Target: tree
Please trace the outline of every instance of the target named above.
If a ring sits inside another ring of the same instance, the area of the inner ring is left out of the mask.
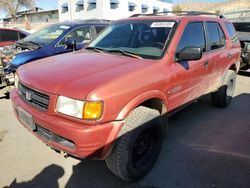
[[[35,3],[34,0],[1,0],[0,3],[0,9],[1,9],[7,12],[10,17],[11,15],[11,17],[15,22],[16,20],[16,15],[17,11],[19,11],[21,7],[31,8],[34,7]]]
[[[177,12],[181,12],[182,10],[181,6],[179,5],[177,5],[173,7],[172,10],[172,11]]]
[[[220,13],[221,15],[221,10],[215,10],[215,14],[219,15]]]

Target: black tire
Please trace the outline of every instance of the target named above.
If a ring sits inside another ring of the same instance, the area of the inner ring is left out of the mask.
[[[106,164],[109,169],[116,175],[122,179],[129,182],[135,181],[141,178],[147,174],[151,169],[155,163],[158,157],[161,150],[163,139],[164,132],[163,129],[163,122],[159,112],[155,110],[141,106],[131,112],[129,116],[125,120],[125,124],[121,130],[120,135],[118,139],[114,144],[113,148],[110,154],[106,159]]]
[[[236,75],[237,75],[235,71],[229,70],[226,74],[224,79],[223,82],[222,86],[216,91],[211,94],[211,98],[214,105],[218,107],[225,107],[229,105],[232,100],[235,88],[236,80]]]

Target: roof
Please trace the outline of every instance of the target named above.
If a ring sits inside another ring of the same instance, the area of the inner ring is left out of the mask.
[[[1,29],[10,30],[17,31],[27,35],[30,34],[30,33],[22,29],[17,28],[13,27],[0,27],[0,31]]]
[[[51,9],[49,10],[35,11],[32,12],[22,13],[22,15],[37,14],[42,13],[48,12],[57,11],[58,13],[58,9]]]
[[[94,24],[99,25],[97,24],[103,25],[101,24],[106,25],[107,25],[111,22],[108,20],[102,20],[96,19],[92,19],[90,20],[85,20],[75,21],[71,21],[61,22],[53,24],[54,25],[65,25],[72,26],[85,24],[88,25],[93,25],[91,24],[96,25]]]
[[[215,20],[217,19],[221,19],[226,20],[224,16],[222,15],[217,14],[209,12],[190,11],[177,11],[179,12],[173,11],[167,11],[163,12],[160,12],[148,14],[135,14],[128,18],[126,18],[119,21],[134,20],[175,20],[177,21],[186,18],[194,19],[198,17],[201,17]]]

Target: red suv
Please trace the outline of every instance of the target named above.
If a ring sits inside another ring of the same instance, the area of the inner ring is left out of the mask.
[[[211,93],[212,102],[217,106],[224,107],[228,105],[232,99],[236,80],[236,74],[239,68],[240,58],[240,44],[235,32],[228,32],[226,24],[233,25],[222,17],[203,16],[194,12],[186,12],[186,14],[175,16],[139,15],[126,19],[116,21],[96,38],[85,50],[40,60],[36,63],[24,65],[17,70],[16,89],[12,90],[10,94],[16,116],[25,127],[49,146],[57,151],[63,151],[67,155],[75,156],[81,158],[105,159],[108,167],[111,171],[125,181],[134,181],[144,176],[153,166],[161,150],[163,138],[167,130],[167,115],[205,94]]]

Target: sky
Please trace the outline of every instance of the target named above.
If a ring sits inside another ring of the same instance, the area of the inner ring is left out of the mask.
[[[46,10],[50,9],[54,9],[57,8],[57,0],[35,0],[36,4],[36,6],[40,7]],[[191,1],[200,2],[222,2],[226,0],[193,0]],[[172,0],[174,4],[184,2],[188,2],[191,0]],[[5,17],[5,13],[1,10],[0,11],[0,18],[1,18]]]

